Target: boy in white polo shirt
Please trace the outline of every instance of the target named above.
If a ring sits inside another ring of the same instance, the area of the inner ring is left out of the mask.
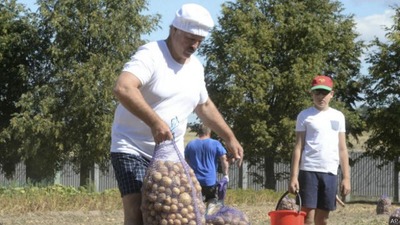
[[[306,109],[298,114],[296,125],[296,139],[295,146],[292,157],[291,174],[289,189],[291,193],[299,192],[302,199],[302,210],[307,213],[305,224],[325,225],[328,224],[329,213],[336,209],[337,179],[337,175],[339,164],[342,171],[343,178],[340,184],[340,193],[344,196],[350,193],[350,176],[348,154],[346,145],[345,126],[345,118],[343,113],[329,106],[330,101],[334,95],[332,78],[324,75],[319,75],[314,78],[312,82],[311,93],[314,106]]]

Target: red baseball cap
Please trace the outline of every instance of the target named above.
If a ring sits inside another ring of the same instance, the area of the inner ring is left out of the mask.
[[[333,82],[331,78],[327,76],[323,75],[317,75],[312,81],[312,85],[311,90],[322,89],[330,91],[332,91],[333,87]]]

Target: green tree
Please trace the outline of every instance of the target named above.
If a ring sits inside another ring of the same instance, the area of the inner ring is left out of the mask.
[[[19,148],[28,166],[32,168],[31,178],[36,181],[54,177],[55,172],[66,162],[72,162],[81,175],[81,185],[87,185],[90,170],[96,162],[104,169],[109,160],[110,133],[113,114],[116,103],[112,93],[113,84],[123,64],[135,50],[138,46],[144,43],[140,36],[150,32],[155,29],[159,19],[159,15],[141,15],[146,8],[147,4],[145,0],[128,0],[122,1],[108,0],[38,0],[38,29],[43,40],[49,47],[45,49],[48,57],[43,64],[48,65],[47,73],[51,74],[51,78],[45,83],[37,86],[23,95],[18,104],[22,111],[11,119],[11,124],[8,130],[10,136],[17,137],[20,141]]]
[[[40,49],[34,46],[39,46],[40,41],[36,27],[34,25],[34,15],[14,0],[2,1],[0,4],[0,93],[0,166],[2,171],[6,173],[6,176],[10,177],[14,171],[16,163],[21,160],[21,151],[9,151],[6,147],[15,149],[10,140],[15,138],[5,131],[10,124],[10,120],[14,114],[20,111],[16,104],[19,100],[22,94],[32,89],[33,86],[41,81],[35,72],[40,70],[39,64],[35,61],[41,61],[41,56]]]
[[[366,143],[367,154],[381,158],[386,162],[391,161],[399,162],[398,158],[400,154],[400,144],[398,140],[400,136],[400,63],[399,57],[400,55],[400,6],[395,9],[394,26],[387,28],[387,42],[383,42],[376,38],[371,44],[374,50],[369,56],[367,60],[371,65],[369,68],[370,75],[366,77],[364,81],[365,85],[366,106],[367,110],[367,126],[370,132],[370,136]]]
[[[335,79],[336,99],[332,105],[343,111],[347,117],[348,131],[354,134],[361,132],[363,125],[354,109],[355,102],[360,100],[359,93],[360,84],[356,81],[359,74],[360,63],[359,58],[364,43],[355,41],[357,35],[353,30],[355,24],[353,18],[342,14],[343,8],[339,1],[317,0],[239,0],[235,2],[228,2],[222,6],[222,15],[219,19],[219,26],[214,29],[211,36],[199,52],[207,58],[206,69],[208,88],[210,95],[241,141],[245,150],[245,158],[252,164],[258,162],[260,158],[264,158],[264,174],[252,174],[269,189],[275,189],[276,180],[281,176],[274,173],[274,162],[289,162],[293,147],[296,115],[303,109],[312,105],[311,98],[308,92],[312,78],[318,74],[330,75]]]

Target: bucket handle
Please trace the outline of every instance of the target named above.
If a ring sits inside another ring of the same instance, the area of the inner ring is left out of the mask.
[[[300,213],[302,205],[302,203],[300,195],[298,191],[296,191],[296,199],[298,200],[299,204],[299,206],[297,212]],[[276,206],[276,210],[278,210],[280,204],[284,197],[288,195],[291,192],[287,191],[280,197],[280,198]]]

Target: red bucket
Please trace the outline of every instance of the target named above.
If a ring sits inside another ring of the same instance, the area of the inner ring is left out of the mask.
[[[268,214],[270,218],[271,225],[304,225],[304,222],[306,214],[305,212],[301,211],[301,199],[299,193],[298,195],[298,192],[296,196],[299,202],[299,207],[297,211],[295,210],[278,210],[278,208],[282,200],[289,193],[288,191],[280,198],[276,207],[276,211],[269,212]]]

